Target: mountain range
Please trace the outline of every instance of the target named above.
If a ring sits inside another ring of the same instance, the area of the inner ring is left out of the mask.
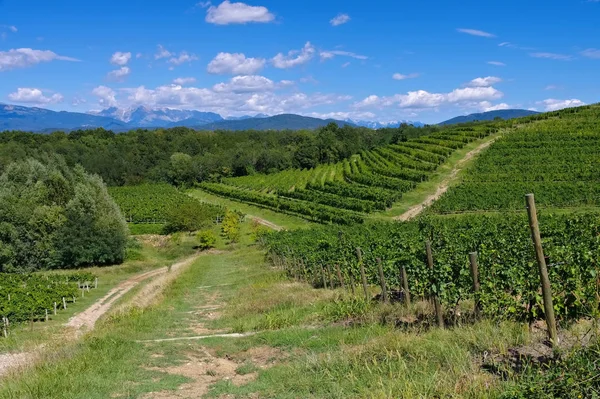
[[[373,129],[389,127],[397,127],[404,123],[416,126],[424,126],[421,122],[403,120],[384,122],[348,119],[343,120],[329,119],[322,119],[292,114],[286,114],[271,116],[262,114],[223,118],[218,113],[176,109],[139,107],[127,109],[113,107],[98,111],[83,113],[62,111],[58,112],[41,108],[0,104],[0,131],[11,130],[33,131],[45,133],[58,130],[66,131],[89,128],[102,128],[119,132],[137,128],[167,128],[181,126],[202,130],[278,130],[287,129],[294,130],[319,128],[333,122],[341,126],[346,125],[367,127]],[[524,110],[502,110],[456,117],[439,124],[444,125],[480,120],[492,120],[497,117],[507,119],[534,114],[536,112]]]

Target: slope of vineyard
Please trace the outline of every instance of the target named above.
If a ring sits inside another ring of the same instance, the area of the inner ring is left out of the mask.
[[[453,188],[432,207],[435,212],[443,213],[489,210],[514,210],[523,208],[523,195],[527,193],[535,193],[538,206],[562,208],[600,205],[600,105],[565,110],[531,117],[540,120],[535,123],[522,126],[498,140],[484,153],[478,159],[465,175],[461,184]]]
[[[368,213],[385,210],[401,198],[403,193],[413,190],[419,183],[427,181],[434,172],[457,150],[472,142],[486,137],[509,125],[506,121],[444,128],[433,134],[410,139],[359,153],[339,163],[319,166],[309,170],[289,170],[269,175],[259,174],[242,177],[225,179],[220,183],[202,183],[198,187],[211,193],[239,201],[246,202],[283,212],[292,213],[319,222],[331,222],[345,224],[361,222]]]

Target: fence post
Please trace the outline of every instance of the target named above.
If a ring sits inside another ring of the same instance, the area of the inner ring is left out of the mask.
[[[379,273],[381,287],[382,289],[383,300],[386,304],[388,301],[388,296],[386,283],[384,274],[382,264],[381,258],[377,258],[378,269]]]
[[[472,278],[474,295],[475,300],[474,311],[476,317],[478,318],[480,315],[480,299],[479,295],[480,287],[478,271],[478,252],[471,252],[469,255],[470,262],[470,266]]]
[[[329,284],[329,288],[332,289],[334,289],[333,276],[332,278],[331,268],[329,264],[327,264],[326,267]]]
[[[326,290],[328,288],[327,285],[325,274],[324,267],[322,266],[320,267],[321,273],[321,278],[323,286]]]
[[[54,315],[57,315],[57,302],[54,302]]]
[[[68,309],[67,308],[66,301],[65,297],[62,298],[63,306],[64,310]]]
[[[337,276],[341,286],[345,291],[346,288],[345,283],[341,273],[341,270],[339,264],[336,264],[335,266],[336,268]]]
[[[369,296],[367,282],[362,257],[362,252],[360,248],[356,248],[356,251],[358,259],[360,270],[362,283],[365,297],[366,302],[367,301],[369,300]]]
[[[405,266],[402,266],[401,269],[402,289],[403,288],[404,295],[407,306],[410,306],[411,302],[411,298],[409,290],[407,275],[407,274]]]
[[[434,305],[438,324],[439,328],[444,328],[444,322],[442,310],[440,302],[438,295],[434,291],[433,296]],[[433,256],[432,254],[431,243],[428,239],[426,242],[426,248],[427,260],[429,268],[433,273],[434,270]],[[437,287],[438,279],[434,276],[433,280]]]
[[[98,279],[96,276],[95,281],[95,285],[94,283],[95,287],[93,288],[97,289],[98,287]]]
[[[541,238],[537,216],[537,212],[535,203],[534,194],[526,194],[526,204],[531,232],[532,238],[534,244],[539,271],[542,288],[544,311],[547,324],[549,337],[553,347],[558,346],[558,341],[557,330],[554,312],[552,294],[547,268],[542,245]]]

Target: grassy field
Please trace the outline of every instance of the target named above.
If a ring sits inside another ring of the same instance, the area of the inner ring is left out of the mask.
[[[424,325],[399,329],[394,325],[410,316],[416,309],[408,310],[399,305],[368,304],[350,297],[341,290],[317,290],[303,284],[292,282],[264,263],[264,253],[252,241],[247,227],[242,243],[226,246],[224,252],[201,257],[176,280],[166,287],[160,302],[147,308],[134,308],[102,320],[97,329],[79,342],[54,344],[41,365],[5,380],[0,388],[0,398],[95,398],[118,397],[137,398],[196,397],[347,398],[496,398],[512,382],[506,382],[480,367],[487,354],[504,355],[511,348],[530,343],[535,339],[524,325],[486,321],[446,330],[432,329]],[[252,333],[248,336],[200,338],[211,334]],[[427,304],[415,304],[424,315],[431,315]]]
[[[310,228],[316,224],[295,216],[280,213],[252,205],[234,201],[208,193],[198,189],[188,190],[188,194],[195,198],[208,203],[217,205],[221,205],[233,210],[237,210],[251,217],[254,216],[268,221],[286,229]]]

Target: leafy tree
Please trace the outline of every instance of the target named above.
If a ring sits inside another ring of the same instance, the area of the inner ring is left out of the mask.
[[[240,216],[238,213],[228,210],[227,211],[223,219],[222,224],[222,230],[223,236],[231,242],[236,242],[239,240],[241,232],[240,231]]]

